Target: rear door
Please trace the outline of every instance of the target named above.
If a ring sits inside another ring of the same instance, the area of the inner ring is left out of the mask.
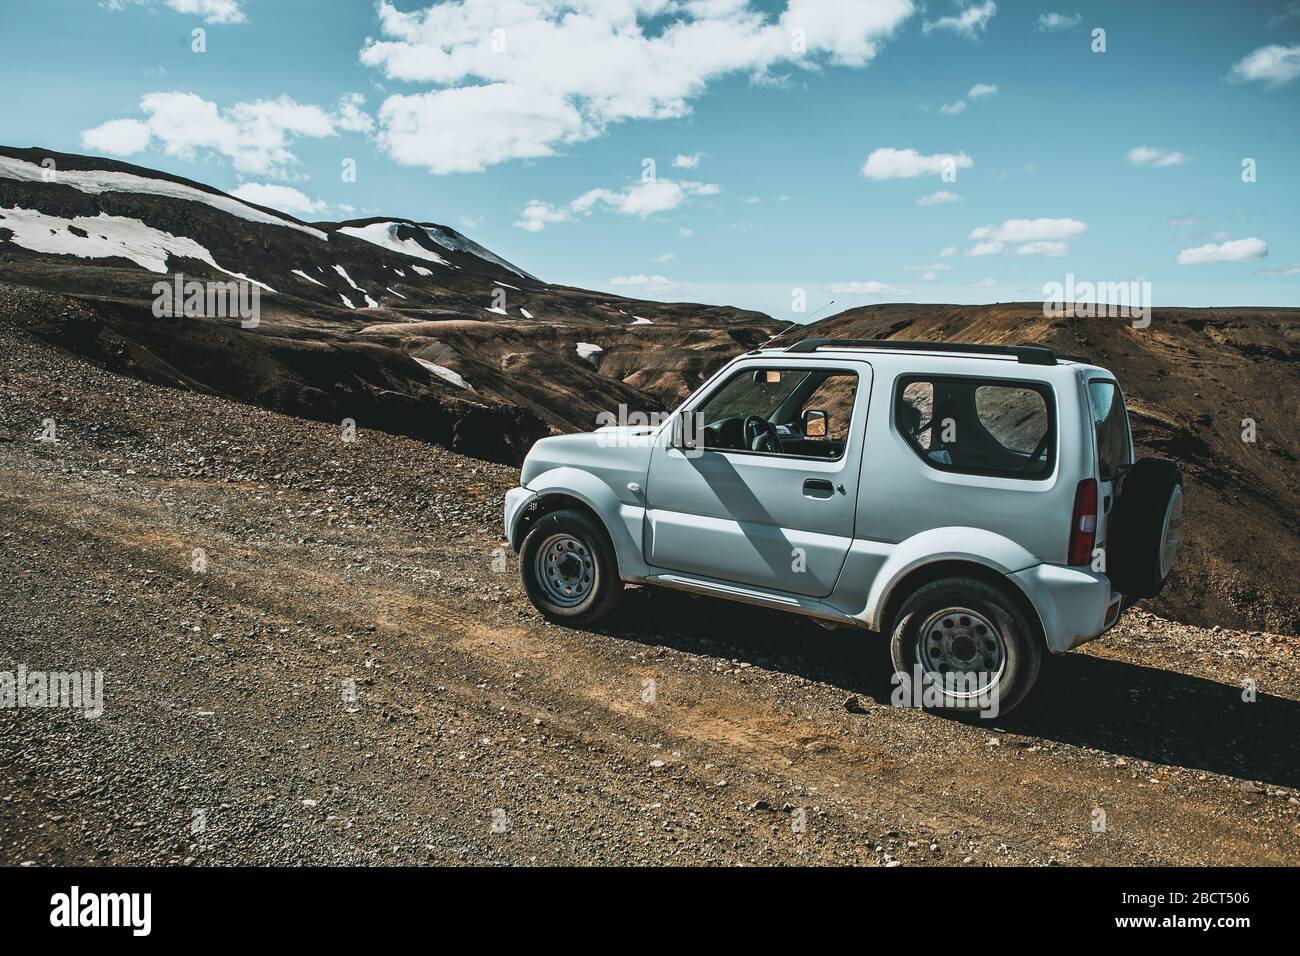
[[[832,591],[851,544],[871,373],[866,363],[829,364],[822,362],[772,360],[746,364],[683,411],[704,427],[697,448],[656,446],[649,469],[644,543],[648,563],[654,567],[807,596],[826,596]],[[744,435],[744,421],[752,416],[768,422],[777,450],[753,448]],[[829,419],[811,435],[803,434],[804,413],[815,406]],[[777,382],[756,384],[755,371],[782,376]]]
[[[1122,393],[1115,380],[1107,378],[1091,378],[1086,384],[1096,443],[1099,514],[1096,543],[1096,548],[1105,548],[1109,521],[1119,489],[1119,477],[1125,468],[1132,463],[1132,448],[1129,421]]]

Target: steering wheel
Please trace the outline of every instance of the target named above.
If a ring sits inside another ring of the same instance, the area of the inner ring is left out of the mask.
[[[745,418],[743,426],[743,433],[746,447],[750,450],[780,454],[781,449],[776,428],[769,420],[752,415]]]

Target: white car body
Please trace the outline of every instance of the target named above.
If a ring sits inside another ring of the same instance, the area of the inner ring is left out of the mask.
[[[522,467],[521,486],[508,492],[505,504],[505,535],[518,550],[531,513],[578,503],[596,515],[612,539],[621,580],[735,600],[877,631],[891,627],[889,611],[914,584],[937,573],[979,572],[1010,584],[1029,604],[1048,648],[1058,654],[1099,636],[1117,620],[1123,604],[1104,572],[1066,562],[1076,491],[1081,479],[1097,479],[1096,547],[1104,547],[1106,518],[1115,489],[1099,473],[1088,382],[1115,382],[1114,376],[1100,367],[1066,359],[1035,365],[1007,355],[898,348],[883,343],[869,347],[831,345],[807,351],[769,349],[743,355],[721,369],[657,427],[605,428],[593,433],[549,437],[534,444]],[[1029,383],[1050,389],[1049,413],[1054,415],[1050,474],[1036,479],[946,471],[927,463],[900,433],[892,408],[903,376],[967,377]],[[740,370],[828,370],[858,375],[847,437],[838,461],[725,449],[674,447],[675,422],[701,405]]]

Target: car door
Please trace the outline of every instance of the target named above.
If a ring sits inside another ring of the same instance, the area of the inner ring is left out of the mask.
[[[797,394],[781,399],[774,410],[733,400],[734,407],[718,410],[736,376],[753,376],[756,370],[786,374],[847,376],[853,391],[839,389],[841,416],[849,415],[848,427],[832,418],[827,429],[837,435],[838,457],[753,450],[740,447],[711,447],[700,441],[694,449],[665,442],[654,448],[647,479],[644,546],[651,567],[808,596],[826,596],[832,591],[851,544],[871,372],[865,363],[836,364],[771,359],[746,363],[680,412],[707,426],[748,413],[780,419],[801,413]],[[792,420],[772,423],[800,452],[810,449],[807,439],[790,433],[798,427]]]

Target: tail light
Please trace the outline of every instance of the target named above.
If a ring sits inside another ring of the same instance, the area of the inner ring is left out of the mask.
[[[1078,484],[1076,492],[1070,532],[1068,552],[1068,565],[1087,565],[1091,563],[1096,536],[1098,515],[1097,510],[1098,494],[1096,481],[1092,479],[1085,479]]]

